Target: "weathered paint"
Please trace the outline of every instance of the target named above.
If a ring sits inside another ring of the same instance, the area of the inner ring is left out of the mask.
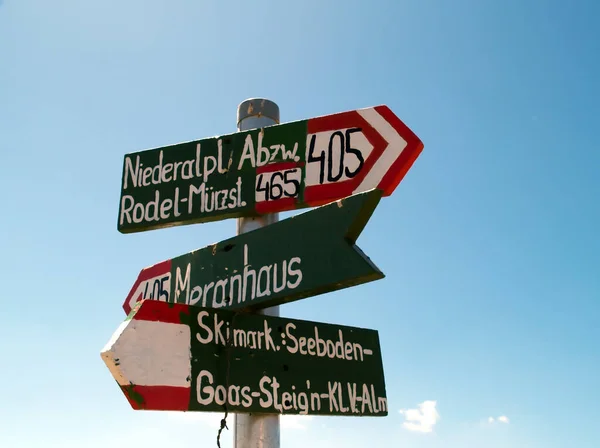
[[[381,190],[370,190],[315,209],[262,228],[246,233],[160,263],[142,270],[123,304],[124,312],[129,313],[133,305],[140,300],[147,299],[218,308],[263,308],[380,279],[385,276],[355,244],[356,240],[371,216],[381,197]]]
[[[137,232],[166,227],[317,206],[354,194],[378,188],[386,197],[392,193],[423,149],[422,141],[386,106],[377,106],[247,131],[128,154],[124,158],[118,221],[118,230],[123,233]]]
[[[388,410],[378,331],[358,328],[253,314],[144,300],[132,312],[132,317],[119,328],[101,353],[102,358],[134,409],[190,411],[223,411],[225,402],[229,412],[250,413],[311,414],[361,416],[387,416]]]

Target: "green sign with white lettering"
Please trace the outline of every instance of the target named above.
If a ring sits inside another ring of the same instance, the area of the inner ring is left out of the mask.
[[[385,276],[355,244],[356,240],[371,216],[381,197],[381,190],[373,190],[358,194],[258,229],[154,265],[142,270],[122,306],[127,314],[142,298],[214,308],[248,308],[259,309],[380,279]]]
[[[359,328],[230,311],[145,300],[139,302],[102,351],[102,358],[134,409],[190,411],[223,411],[226,404],[228,412],[367,416],[387,416],[388,410],[380,344],[377,331]]]
[[[386,197],[391,194],[422,151],[423,143],[385,106],[377,106],[210,138],[127,154],[124,158],[117,229],[124,234],[179,225],[205,222],[317,206],[376,188]]]

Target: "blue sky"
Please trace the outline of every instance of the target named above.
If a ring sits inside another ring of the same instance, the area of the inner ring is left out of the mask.
[[[70,0],[0,0],[0,229],[1,269],[4,275],[0,321],[0,447],[113,447],[212,446],[216,437],[215,415],[135,412],[129,406],[100,358],[100,351],[124,317],[121,305],[141,268],[234,235],[235,220],[126,235],[116,229],[122,159],[125,153],[235,131],[236,104],[249,97],[264,96],[279,103],[283,122],[386,103],[424,141],[425,150],[394,194],[381,202],[357,243],[387,275],[384,280],[282,306],[283,316],[378,329],[382,346],[390,411],[387,418],[320,417],[282,420],[282,447],[381,446],[465,448],[598,446],[600,339],[600,157],[595,133],[600,123],[599,6],[595,1],[455,0],[244,2],[142,0],[89,2]],[[224,437],[224,446],[232,446],[230,430]]]

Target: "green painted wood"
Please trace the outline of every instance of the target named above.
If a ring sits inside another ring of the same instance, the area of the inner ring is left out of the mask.
[[[388,412],[385,383],[378,331],[360,328],[276,317],[145,300],[139,303],[102,352],[102,357],[134,409],[196,411],[224,411],[225,403],[229,412],[365,416],[386,416]]]
[[[260,309],[384,278],[383,274],[355,243],[381,198],[381,190],[371,190],[312,210],[259,229],[240,235],[166,261],[142,270],[122,306],[127,314],[138,300],[150,299],[216,308],[239,308]]]
[[[384,197],[391,194],[423,149],[423,144],[413,132],[396,117],[390,109],[383,105],[272,126],[126,154],[124,158],[117,229],[124,234],[180,225],[198,223],[237,217],[245,217],[317,206],[375,188],[382,190]]]
[[[306,120],[269,128],[264,131],[256,130],[241,132],[127,154],[124,158],[119,212],[118,231],[125,233],[156,229],[175,225],[214,221],[234,217],[256,215],[255,198],[256,167],[269,163],[299,160],[298,143],[306,139]],[[269,147],[279,144],[277,152]]]

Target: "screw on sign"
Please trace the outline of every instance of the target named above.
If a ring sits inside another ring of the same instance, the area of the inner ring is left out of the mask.
[[[374,330],[261,315],[145,300],[139,302],[102,350],[102,358],[131,405],[135,410],[222,411],[224,407],[230,412],[329,415],[384,416],[388,414],[384,375],[378,333]]]
[[[173,226],[264,214],[316,206],[378,188],[384,196],[390,196],[423,149],[422,141],[385,105],[277,125],[127,154],[124,159],[118,222],[119,231],[129,233]]]
[[[146,299],[216,308],[237,308],[260,309],[376,280],[382,279],[384,275],[354,243],[362,231],[379,202],[381,195],[381,190],[371,190],[332,203],[264,227],[154,265],[142,270],[123,304],[124,312],[129,313],[136,302]]]

